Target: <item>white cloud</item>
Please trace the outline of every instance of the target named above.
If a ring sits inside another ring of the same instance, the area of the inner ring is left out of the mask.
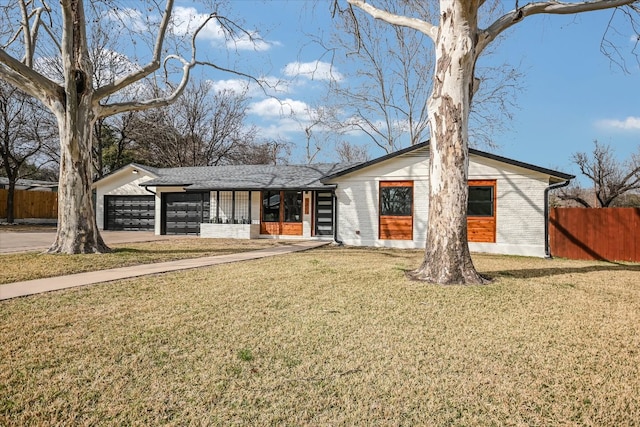
[[[260,83],[247,79],[242,79],[210,80],[211,87],[216,91],[229,90],[239,94],[246,92],[246,97],[264,97],[265,93],[278,94],[283,94],[289,92],[288,82],[284,81],[272,76],[259,77]]]
[[[209,15],[200,13],[193,7],[186,7],[176,6],[173,11],[172,15],[171,28],[172,32],[181,36],[193,33],[205,20],[209,18]],[[199,38],[212,41],[218,41],[225,40],[224,32],[222,30],[215,20],[210,20],[202,30],[199,35]]]
[[[236,79],[227,79],[229,80],[224,80],[210,81],[212,89],[217,92],[225,90],[229,90],[238,93],[248,92],[250,84],[246,80]]]
[[[258,33],[253,32],[250,36],[244,33],[243,36],[234,40],[229,40],[227,43],[227,47],[231,48],[235,48],[239,50],[244,50],[265,51],[270,49],[274,46],[280,45],[280,42],[268,42],[264,40],[260,37]]]
[[[251,31],[247,34],[241,33],[236,38],[227,40],[225,33],[220,25],[212,18],[199,33],[198,38],[202,40],[207,40],[215,44],[224,42],[227,48],[233,48],[239,50],[245,50],[264,51],[268,50],[273,46],[280,44],[277,42],[270,42],[263,40],[259,33],[255,31]],[[176,6],[172,16],[172,30],[175,34],[183,36],[192,33],[209,18],[208,14],[201,13],[192,7],[186,7]]]
[[[312,109],[304,102],[291,99],[279,100],[272,98],[268,98],[258,102],[252,103],[249,107],[249,113],[264,117],[300,116],[305,117],[309,116],[312,111]]]
[[[131,8],[124,8],[120,9],[112,9],[107,14],[107,18],[112,21],[119,22],[125,28],[139,32],[143,32],[147,30],[148,26],[141,12],[138,10]]]
[[[606,128],[610,128],[624,130],[640,130],[640,117],[636,117],[630,116],[623,120],[611,119],[600,120],[598,123],[599,126]]]
[[[290,77],[303,76],[311,80],[331,80],[340,81],[344,79],[344,76],[340,73],[337,70],[332,64],[322,61],[302,62],[293,62],[288,64],[284,67],[283,72],[285,75]]]

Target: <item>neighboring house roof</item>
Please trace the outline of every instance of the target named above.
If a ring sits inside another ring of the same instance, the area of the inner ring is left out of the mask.
[[[500,156],[470,148],[469,150],[470,154],[475,155],[497,161],[545,174],[550,176],[550,182],[561,182],[575,178],[575,176],[552,170]],[[322,181],[326,182],[330,180],[365,168],[390,159],[396,157],[403,155],[411,154],[416,151],[429,149],[429,141],[426,141],[366,162],[354,165],[336,172],[323,178]]]
[[[45,181],[41,180],[19,179],[16,182],[16,186],[21,187],[26,187],[27,190],[39,188],[50,188],[54,189],[58,187],[58,182]],[[5,177],[0,177],[0,186],[9,186],[9,179]]]
[[[337,173],[346,168],[352,167],[353,164],[330,163],[330,164],[296,165],[236,165],[170,168],[144,168],[154,173],[158,177],[142,183],[143,186],[183,186],[188,191],[219,190],[303,189],[307,190],[327,188],[329,186],[320,181],[323,177]]]

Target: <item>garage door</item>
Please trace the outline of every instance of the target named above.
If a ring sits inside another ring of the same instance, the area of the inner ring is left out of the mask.
[[[210,199],[208,191],[207,193],[166,193],[162,195],[163,205],[163,225],[162,234],[199,234],[200,230],[200,224],[205,219],[209,218],[210,204]]]
[[[138,195],[134,196],[105,196],[105,230],[154,231],[155,203],[155,197],[152,195]]]

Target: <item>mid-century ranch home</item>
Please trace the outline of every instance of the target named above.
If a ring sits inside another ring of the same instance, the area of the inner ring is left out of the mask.
[[[428,176],[429,146],[426,142],[366,162],[355,164],[275,165],[248,165],[166,168],[155,168],[132,163],[94,183],[97,195],[96,212],[99,228],[107,230],[152,230],[157,234],[199,234],[203,237],[314,239],[326,239],[349,245],[406,248],[421,248],[425,246],[428,205]],[[548,189],[568,183],[574,176],[476,150],[470,149],[468,232],[470,249],[477,252],[539,256],[547,255],[547,231]]]

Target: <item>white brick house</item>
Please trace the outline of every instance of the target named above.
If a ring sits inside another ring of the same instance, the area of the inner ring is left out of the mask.
[[[347,245],[407,248],[425,247],[428,206],[428,172],[429,144],[423,143],[370,161],[357,164],[281,165],[243,165],[161,169],[132,164],[97,182],[97,222],[101,229],[147,229],[159,234],[197,233],[204,237],[331,239]],[[475,150],[470,150],[468,226],[470,250],[478,252],[538,256],[546,256],[547,192],[550,186],[568,182],[574,176]]]

